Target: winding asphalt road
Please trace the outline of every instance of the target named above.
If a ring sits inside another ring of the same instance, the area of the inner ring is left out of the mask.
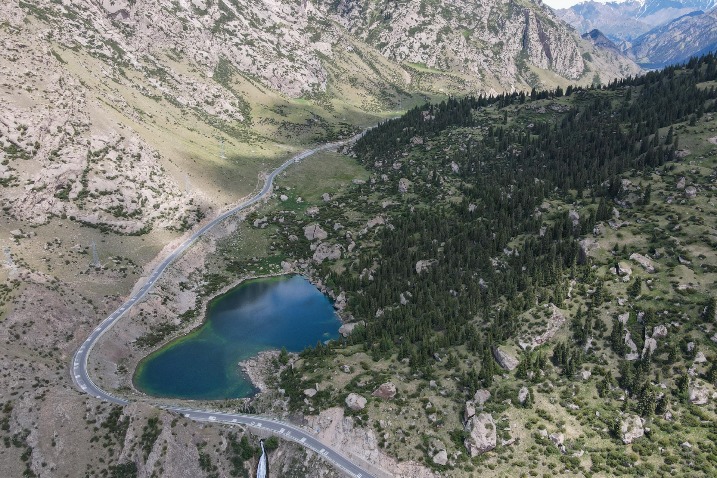
[[[97,386],[92,380],[87,369],[89,355],[96,342],[137,303],[141,301],[167,268],[199,238],[215,226],[229,217],[255,204],[268,195],[276,177],[290,166],[318,152],[338,147],[356,140],[365,133],[361,133],[348,140],[326,144],[303,152],[289,159],[269,174],[262,189],[254,196],[222,214],[196,231],[166,258],[160,262],[150,274],[143,286],[117,309],[97,326],[74,354],[71,366],[71,373],[75,385],[84,392],[100,400],[126,406],[130,401],[113,395]],[[275,420],[255,415],[225,413],[171,406],[160,406],[165,410],[181,413],[187,418],[197,421],[230,424],[238,424],[266,431],[286,439],[292,440],[305,447],[315,451],[336,467],[357,478],[374,478],[374,476],[353,463],[341,454],[322,443],[308,432],[292,425]]]

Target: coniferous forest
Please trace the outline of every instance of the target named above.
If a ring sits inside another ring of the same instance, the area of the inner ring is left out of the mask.
[[[714,340],[717,231],[712,199],[715,173],[717,57],[708,55],[675,67],[590,88],[579,87],[484,97],[454,98],[416,108],[367,132],[347,153],[369,171],[369,181],[355,181],[335,203],[345,206],[341,212],[328,208],[286,232],[299,236],[308,222],[335,229],[341,258],[317,261],[310,273],[348,300],[342,316],[358,324],[347,338],[302,352],[303,367],[285,369],[281,380],[295,410],[326,407],[389,377],[404,385],[400,406],[433,409],[444,399],[445,412],[428,414],[423,443],[415,445],[432,467],[430,437],[441,436],[463,454],[446,469],[481,470],[488,457],[465,461],[471,426],[466,402],[485,389],[494,397],[480,409],[512,421],[514,404],[535,412],[518,425],[530,430],[533,425],[575,437],[569,446],[575,453],[593,447],[589,463],[559,448],[561,469],[588,476],[672,474],[695,462],[698,477],[717,472],[714,443],[688,455],[666,437],[672,433],[688,441],[700,435],[715,438],[713,404],[700,409],[702,393],[711,393],[717,383]],[[360,368],[341,389],[330,382],[314,400],[304,398],[301,389],[321,378],[320,371],[360,356]],[[285,241],[282,248],[293,256],[310,258],[316,247],[302,237],[298,242]],[[630,419],[654,430],[653,437],[632,444]],[[707,423],[694,433],[672,429],[676,416]],[[357,414],[360,422],[368,426],[388,411],[378,402],[374,411]],[[549,411],[558,401],[567,418],[553,419]],[[557,443],[528,433],[538,445],[551,448]],[[382,446],[404,459],[400,447],[387,440]],[[517,367],[506,366],[504,352],[515,357]],[[365,222],[372,217],[383,218],[377,228]],[[565,425],[569,420],[584,431],[576,433]],[[520,401],[515,396],[522,387],[527,390]]]

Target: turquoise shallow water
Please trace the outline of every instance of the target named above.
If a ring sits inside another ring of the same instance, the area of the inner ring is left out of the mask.
[[[247,397],[255,393],[254,386],[242,375],[237,363],[265,350],[285,348],[297,352],[320,341],[337,338],[340,323],[328,298],[301,276],[282,276],[247,281],[212,301],[208,308],[206,321],[195,331],[168,344],[143,360],[138,367],[134,379],[135,386],[146,393],[155,396],[191,399],[219,399]]]

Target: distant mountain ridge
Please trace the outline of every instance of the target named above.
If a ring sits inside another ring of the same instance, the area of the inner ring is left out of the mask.
[[[638,37],[625,52],[627,56],[647,68],[657,68],[686,61],[691,57],[717,51],[717,9],[713,9],[707,13],[699,11],[687,14],[665,25],[656,28]]]
[[[599,30],[609,38],[617,43],[624,42],[630,42],[656,27],[663,25],[692,12],[699,11],[707,11],[717,6],[717,0],[630,0],[623,2],[611,2],[603,3],[592,0],[574,5],[567,9],[561,9],[555,10],[557,16],[576,28],[581,34],[595,29]]]

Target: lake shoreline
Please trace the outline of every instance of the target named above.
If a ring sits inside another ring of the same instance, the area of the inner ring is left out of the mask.
[[[146,371],[145,367],[148,363],[171,350],[174,344],[181,345],[187,339],[200,332],[203,327],[209,325],[210,315],[213,307],[222,301],[224,297],[234,293],[244,285],[253,281],[258,281],[275,278],[284,278],[288,280],[299,277],[306,282],[305,287],[309,286],[321,294],[331,308],[331,316],[338,323],[339,327],[344,324],[344,319],[334,305],[334,295],[318,280],[305,273],[310,271],[298,271],[293,268],[284,267],[284,271],[275,273],[246,276],[225,286],[210,297],[206,298],[202,310],[183,333],[167,339],[146,354],[137,364],[131,379],[132,387],[136,392],[148,397],[159,398],[169,398],[189,400],[197,399],[211,401],[227,399],[251,399],[271,389],[266,378],[270,376],[269,367],[275,363],[275,359],[279,354],[279,346],[274,347],[264,350],[232,364],[236,373],[240,374],[246,383],[252,387],[255,391],[243,397],[203,398],[180,397],[172,396],[172,392],[162,393],[151,393],[152,387],[147,385],[147,377],[140,378]],[[301,344],[293,344],[293,349],[297,351]],[[157,376],[157,370],[156,365],[151,373]],[[331,339],[336,340],[338,336]],[[139,385],[144,381],[144,385]]]

